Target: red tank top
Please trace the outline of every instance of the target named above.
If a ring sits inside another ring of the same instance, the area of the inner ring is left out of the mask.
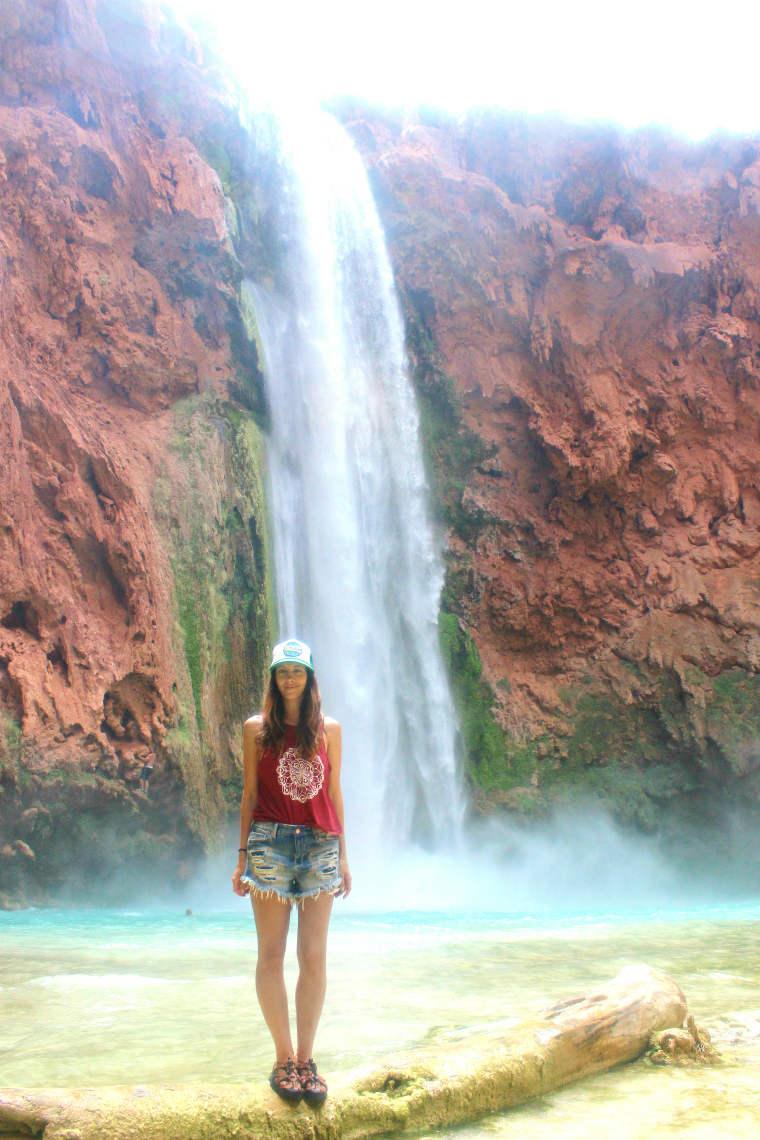
[[[298,751],[295,726],[286,725],[282,754],[278,756],[269,747],[263,751],[258,764],[258,788],[257,805],[252,817],[255,821],[303,825],[337,835],[341,834],[342,829],[329,793],[330,766],[323,738],[317,754],[309,760],[304,760]]]

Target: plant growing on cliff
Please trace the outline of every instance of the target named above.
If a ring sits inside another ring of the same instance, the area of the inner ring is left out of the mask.
[[[751,674],[737,667],[721,673],[712,683],[712,691],[706,700],[706,727],[710,737],[714,740],[735,772],[741,775],[757,765],[760,755],[760,674]]]
[[[22,738],[21,728],[13,717],[3,711],[0,714],[0,783],[7,780],[15,783],[18,776],[18,762],[20,757]]]
[[[423,448],[439,519],[469,544],[479,532],[483,521],[477,512],[464,510],[462,499],[468,480],[477,466],[494,453],[494,449],[463,423],[461,399],[454,380],[439,367],[437,350],[421,310],[426,307],[418,294],[408,297],[405,310],[407,352],[412,365],[412,372],[418,404]]]
[[[486,791],[496,788],[509,788],[526,784],[536,766],[535,751],[530,741],[521,742],[509,738],[493,716],[494,695],[483,674],[477,647],[469,633],[452,613],[440,613],[439,618],[439,635],[442,653],[450,678],[459,717],[464,747],[467,777],[472,783]]]
[[[250,412],[230,404],[211,400],[196,402],[178,410],[175,453],[184,468],[180,477],[186,490],[182,505],[182,520],[170,525],[177,605],[199,731],[204,734],[204,695],[207,689],[217,692],[221,683],[231,718],[247,714],[260,693],[262,669],[270,638],[271,600],[268,587],[268,562],[261,474],[262,452],[258,429]],[[210,489],[204,466],[212,437],[226,474],[223,488]],[[213,502],[221,489],[223,496],[210,514],[209,499]]]

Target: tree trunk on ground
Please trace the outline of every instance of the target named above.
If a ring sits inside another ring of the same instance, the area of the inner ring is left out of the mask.
[[[4,1090],[0,1095],[0,1136],[7,1140],[44,1136],[44,1140],[259,1140],[263,1134],[270,1140],[348,1140],[470,1121],[493,1111],[516,1106],[577,1079],[638,1057],[653,1032],[680,1025],[688,1012],[682,991],[667,975],[645,966],[628,966],[616,979],[584,996],[556,1003],[530,1020],[509,1029],[475,1035],[451,1047],[415,1051],[371,1063],[333,1078],[328,1102],[320,1109],[286,1105],[264,1084],[252,1086],[183,1086],[119,1087],[84,1090]]]

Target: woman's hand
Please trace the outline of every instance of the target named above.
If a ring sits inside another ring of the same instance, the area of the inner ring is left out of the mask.
[[[340,889],[337,893],[337,897],[341,897],[346,898],[350,893],[352,885],[352,878],[346,858],[340,858],[339,863],[339,871],[341,878],[341,885]]]
[[[245,897],[249,893],[249,889],[248,885],[240,882],[240,877],[244,872],[246,865],[246,854],[240,851],[238,863],[233,874],[232,881],[233,890],[235,894],[241,897]]]

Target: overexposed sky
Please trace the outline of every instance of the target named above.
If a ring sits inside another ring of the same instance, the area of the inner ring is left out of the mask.
[[[702,0],[610,0],[495,2],[488,0],[431,3],[426,0],[269,0],[176,0],[178,7],[200,10],[219,27],[231,61],[255,91],[286,90],[291,96],[322,99],[337,95],[358,95],[387,105],[430,104],[459,114],[474,105],[495,104],[514,111],[533,113],[558,111],[574,118],[613,121],[629,127],[656,122],[698,139],[720,129],[744,133],[760,130],[760,0],[706,3]]]

